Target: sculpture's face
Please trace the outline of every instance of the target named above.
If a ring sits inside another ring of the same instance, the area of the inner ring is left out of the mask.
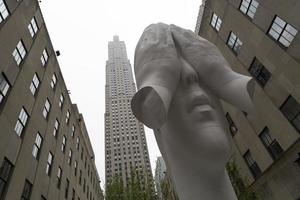
[[[225,124],[224,117],[220,103],[217,97],[213,95],[209,89],[199,81],[197,73],[188,63],[184,63],[181,72],[181,76],[179,85],[173,98],[170,107],[167,121],[161,129],[162,135],[166,134],[164,139],[168,142],[170,142],[168,146],[172,148],[182,148],[182,151],[186,152],[187,156],[195,156],[200,159],[202,157],[208,161],[215,163],[221,162],[224,168],[223,164],[227,161],[230,149],[230,138],[226,130],[227,128]]]

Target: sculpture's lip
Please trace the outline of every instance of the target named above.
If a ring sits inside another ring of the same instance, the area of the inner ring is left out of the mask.
[[[210,104],[209,100],[207,96],[203,94],[199,95],[198,95],[193,98],[191,102],[189,107],[188,108],[188,112],[190,112],[196,108],[200,108],[200,111],[207,111],[212,110],[212,108]]]

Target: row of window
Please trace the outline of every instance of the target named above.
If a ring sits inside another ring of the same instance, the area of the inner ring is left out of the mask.
[[[272,37],[272,39],[273,39],[279,42],[282,46],[286,48],[289,47],[296,35],[298,31],[297,29],[290,24],[289,24],[281,18],[280,17],[276,15],[274,18],[272,23],[268,31],[268,35]],[[252,19],[253,19],[259,4],[256,0],[242,0],[242,1],[239,8],[242,13],[243,13]],[[232,49],[235,54],[238,54],[239,52],[240,47],[242,46],[242,42],[237,36],[234,32],[230,32],[230,34],[227,41],[227,45]],[[221,27],[222,21],[220,17],[215,13],[212,14],[210,25],[217,31],[219,31]]]
[[[300,133],[300,105],[293,96],[290,95],[280,108],[280,110],[282,113],[298,132]],[[271,136],[270,132],[268,127],[266,127],[260,132],[259,137],[265,147],[272,158],[274,160],[278,159],[282,154],[283,150],[278,141]],[[258,165],[254,160],[251,154],[249,149],[245,154],[244,157],[247,164],[254,178],[257,178],[261,173],[261,171]],[[232,119],[228,113],[225,115],[229,125],[229,129],[233,137],[236,134],[238,130]]]

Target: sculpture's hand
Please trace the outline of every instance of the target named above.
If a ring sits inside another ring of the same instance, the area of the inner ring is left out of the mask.
[[[151,128],[158,128],[165,122],[171,100],[179,82],[181,66],[181,62],[179,60],[169,25],[161,23],[157,24],[152,24],[145,29],[137,45],[135,52],[135,61],[134,65],[137,84],[139,91],[132,99],[132,109],[135,116],[146,125]]]
[[[234,105],[249,113],[252,108],[252,104],[250,98],[252,97],[254,89],[254,82],[249,80],[252,78],[247,76],[233,72],[228,63],[215,45],[204,39],[196,35],[196,34],[189,30],[184,29],[174,25],[171,25],[171,31],[176,45],[182,57],[196,70],[200,80],[204,82],[209,88],[213,90],[216,95]]]

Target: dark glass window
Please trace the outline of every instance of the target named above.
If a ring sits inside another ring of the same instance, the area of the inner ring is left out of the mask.
[[[22,132],[23,131],[25,127],[29,116],[28,115],[25,109],[26,108],[22,108],[19,115],[18,119],[15,126],[15,131],[18,136],[21,136]]]
[[[10,85],[5,77],[1,72],[0,75],[0,105],[1,103],[7,94],[9,89],[10,89]]]
[[[32,152],[32,154],[37,160],[39,157],[39,155],[43,140],[42,135],[41,137],[40,133],[37,133],[35,141]]]
[[[227,41],[227,46],[231,48],[235,54],[238,54],[243,43],[242,42],[236,35],[236,34],[231,31]]]
[[[244,159],[252,174],[255,179],[259,177],[261,173],[261,171],[258,165],[254,159],[253,158],[249,150],[244,154],[243,158],[244,156]]]
[[[225,115],[229,125],[229,129],[231,133],[232,136],[234,136],[238,130],[235,125],[232,119],[229,114],[230,113],[226,113],[226,115]]]
[[[69,186],[70,184],[68,179],[66,179],[65,192],[65,198],[67,199],[68,198]]]
[[[21,198],[21,200],[30,200],[32,185],[28,180],[25,180],[25,184],[23,190]]]
[[[253,19],[256,12],[257,8],[259,4],[256,0],[242,0],[240,7],[240,11],[247,15],[252,19]]]
[[[67,137],[63,136],[61,150],[63,152],[65,152],[66,142],[66,138]]]
[[[49,57],[47,52],[46,47],[43,51],[40,59],[43,66],[45,66],[45,65],[47,62]]]
[[[37,73],[35,73],[31,82],[30,86],[30,90],[33,95],[35,95],[35,94],[38,89],[40,82],[39,78],[38,77]]]
[[[296,100],[295,98],[290,95],[289,96],[285,102],[283,104],[280,109],[283,114],[290,122],[300,134],[300,105]]]
[[[217,16],[219,15],[217,15],[214,13],[213,13],[210,24],[211,24],[211,25],[215,30],[219,31],[222,23],[222,20]]]
[[[33,17],[30,22],[28,26],[28,29],[30,34],[32,38],[34,37],[38,30],[38,28],[35,17]]]
[[[60,188],[61,184],[62,170],[59,166],[58,168],[57,175],[57,188]]]
[[[21,65],[20,64],[24,59],[26,55],[26,53],[27,53],[24,45],[22,40],[20,40],[17,45],[12,54],[17,64],[17,65]]]
[[[278,16],[275,16],[275,17],[269,30],[268,34],[277,41],[285,47],[289,47],[291,43],[295,37],[298,31],[296,28],[289,24]]]
[[[53,154],[50,152],[49,152],[47,161],[46,170],[46,174],[49,176],[51,173],[52,166],[53,160]]]
[[[257,58],[254,58],[254,59],[249,69],[248,70],[250,74],[254,77],[259,84],[260,85],[263,87],[264,87],[270,78],[272,74],[262,65]]]
[[[11,162],[6,158],[4,158],[4,159],[1,166],[0,171],[0,199],[5,199],[5,194],[10,178],[13,171],[13,166]]]
[[[48,115],[50,111],[51,107],[51,105],[48,99],[48,97],[45,102],[44,108],[43,111],[43,115],[45,119],[48,119]]]
[[[272,138],[269,132],[269,131],[268,127],[265,127],[262,132],[261,132],[259,136],[266,149],[267,149],[269,153],[273,159],[274,160],[275,160],[280,157],[281,153],[282,155],[283,150],[280,145],[277,141],[277,140]]]
[[[9,15],[9,13],[6,5],[4,0],[0,0],[0,23],[6,19]]]

